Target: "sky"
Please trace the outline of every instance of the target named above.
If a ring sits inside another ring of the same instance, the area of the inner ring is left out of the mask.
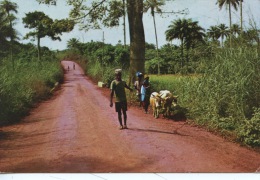
[[[206,30],[211,26],[223,23],[229,26],[229,18],[228,11],[225,6],[220,10],[217,4],[216,5],[217,0],[173,0],[165,2],[167,4],[162,8],[164,12],[176,12],[184,10],[188,14],[166,13],[161,16],[158,14],[155,15],[158,38],[158,43],[159,47],[167,43],[165,36],[165,32],[172,21],[181,18],[190,18],[195,21],[198,21],[200,26]],[[53,41],[47,37],[41,39],[41,46],[46,46],[53,50],[62,50],[67,48],[67,43],[71,38],[75,38],[84,43],[92,41],[103,41],[103,31],[104,33],[104,43],[116,45],[119,41],[123,42],[123,27],[121,24],[119,27],[111,28],[104,28],[96,30],[80,31],[77,26],[69,33],[64,33],[61,37],[62,41]],[[68,18],[71,7],[66,4],[66,0],[59,0],[56,6],[40,4],[35,0],[9,0],[18,4],[18,8],[17,21],[15,27],[20,35],[21,39],[31,30],[23,27],[22,20],[26,13],[36,11],[41,11],[43,12],[53,19],[61,19]],[[258,17],[260,17],[260,0],[244,0],[243,7],[243,19],[245,28],[250,27],[249,23],[249,19],[252,19],[256,21],[258,27],[260,27],[260,21]],[[149,11],[143,15],[143,21],[145,33],[145,38],[146,42],[156,44],[153,20]],[[232,24],[240,24],[240,12],[232,9]],[[129,36],[128,25],[126,31],[126,43],[129,44]],[[31,42],[35,44],[37,43],[30,40],[22,40],[23,43]],[[128,24],[127,17],[126,19],[126,24]]]

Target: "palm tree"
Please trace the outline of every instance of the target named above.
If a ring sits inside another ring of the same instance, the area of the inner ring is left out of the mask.
[[[166,35],[166,39],[167,41],[171,41],[175,39],[179,39],[181,42],[181,48],[182,62],[182,66],[183,68],[184,52],[184,45],[186,45],[187,53],[187,61],[188,59],[188,53],[190,48],[195,46],[196,43],[194,42],[203,41],[203,38],[205,35],[203,31],[205,30],[199,26],[197,21],[193,22],[192,19],[179,19],[175,21],[172,21],[165,33]]]
[[[215,41],[219,39],[220,37],[220,28],[219,30],[218,26],[209,26],[211,27],[207,30],[208,32],[207,33],[210,39],[211,37],[213,41]]]
[[[67,43],[67,47],[70,49],[77,49],[79,47],[79,43],[80,43],[78,39],[74,38],[70,39]]]
[[[187,20],[185,19],[181,20],[183,19],[179,19],[175,21],[172,21],[170,25],[168,27],[168,31],[167,29],[165,33],[166,35],[166,39],[167,41],[171,41],[175,39],[179,39],[181,43],[181,55],[183,60],[184,40],[184,39],[186,35],[185,28],[184,29]],[[182,63],[182,68],[183,66],[183,61]]]
[[[8,43],[7,39],[10,38],[9,23],[8,19],[6,17],[5,13],[4,13],[0,11],[0,57],[3,57],[6,52],[5,50],[8,45]]]
[[[12,31],[14,31],[13,27],[12,24],[13,26],[13,21],[16,19],[14,15],[13,17],[12,11],[13,12],[17,13],[17,9],[18,7],[16,3],[11,2],[7,0],[3,0],[5,1],[1,2],[0,6],[3,11],[4,12],[6,13],[9,20],[9,24],[11,32]],[[13,69],[14,71],[14,67],[13,52],[13,41],[15,37],[14,36],[15,33],[12,33],[11,37],[10,35],[11,43],[11,51],[10,49],[11,56],[11,60],[13,65]]]
[[[233,24],[231,28],[231,31],[232,35],[236,36],[237,38],[237,34],[238,36],[241,32],[240,28],[238,24]]]
[[[187,54],[186,58],[188,63],[189,59],[189,51],[191,48],[195,48],[199,43],[200,42],[204,42],[203,38],[206,36],[204,32],[205,31],[202,27],[198,25],[198,21],[193,21],[190,19],[188,19],[187,35],[185,44],[186,46]]]
[[[235,9],[236,11],[237,9],[237,5],[238,5],[240,0],[218,0],[219,8],[222,9],[222,8],[225,4],[228,8],[229,12],[229,17],[230,29],[231,29],[232,23],[231,11],[231,7],[232,5]],[[230,32],[230,48],[232,45],[231,31]]]
[[[218,26],[221,39],[222,48],[224,45],[224,38],[228,36],[229,32],[228,28],[225,24],[221,24]]]
[[[0,43],[2,46],[5,42],[6,43],[8,37],[10,36],[8,32],[9,30],[9,24],[8,20],[3,12],[0,12]]]
[[[155,34],[156,42],[157,58],[159,57],[158,46],[157,32],[156,29],[155,15],[156,11],[158,13],[162,13],[162,11],[160,7],[161,6],[165,5],[165,4],[164,0],[146,0],[144,3],[144,12],[147,12],[150,8],[151,10],[151,14],[153,18],[154,26]],[[159,63],[158,64],[158,74],[160,74],[160,70]]]

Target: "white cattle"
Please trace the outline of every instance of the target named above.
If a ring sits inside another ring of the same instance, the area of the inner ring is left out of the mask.
[[[159,117],[159,113],[161,109],[161,98],[159,94],[160,93],[154,92],[153,92],[150,97],[150,104],[152,108],[153,111],[153,115],[156,119],[157,118]]]
[[[171,107],[174,106],[174,107],[177,106],[177,96],[173,96],[171,92],[167,90],[163,90],[159,92],[159,96],[161,97],[162,108],[163,112],[163,116],[166,117],[170,117],[171,113]]]

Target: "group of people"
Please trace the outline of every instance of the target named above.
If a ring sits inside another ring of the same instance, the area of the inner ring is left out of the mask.
[[[116,69],[115,72],[115,78],[111,83],[110,87],[111,91],[110,96],[110,107],[113,107],[113,98],[115,94],[115,109],[118,114],[118,118],[120,126],[119,128],[120,130],[129,128],[127,126],[127,113],[126,115],[127,107],[127,99],[126,97],[125,88],[130,90],[132,93],[133,89],[128,86],[125,81],[122,80],[122,70],[120,69]],[[151,87],[150,86],[149,78],[147,75],[144,79],[143,73],[138,72],[136,73],[137,79],[138,80],[134,82],[134,87],[137,91],[137,96],[141,106],[144,108],[145,113],[148,113],[148,108],[150,103],[149,98],[150,100],[150,91]],[[124,121],[122,121],[122,112],[123,114]]]
[[[135,81],[134,86],[137,91],[137,96],[140,103],[140,108],[141,106],[143,107],[146,114],[148,113],[148,109],[150,102],[151,87],[150,88],[149,76],[147,76],[144,78],[143,74],[141,72],[137,72],[136,74],[137,78],[137,81]]]
[[[73,63],[73,68],[75,71],[75,63]],[[68,66],[67,68],[68,72],[70,70],[70,66]]]

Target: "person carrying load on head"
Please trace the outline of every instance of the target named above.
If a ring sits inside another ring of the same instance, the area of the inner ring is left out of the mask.
[[[114,106],[113,105],[113,97],[115,93],[115,109],[118,114],[118,118],[120,126],[120,129],[127,129],[127,113],[126,115],[127,107],[127,100],[125,90],[125,88],[129,89],[132,93],[133,90],[128,86],[127,86],[126,82],[122,80],[122,70],[120,69],[116,69],[115,72],[115,80],[112,81],[110,87],[111,91],[110,98],[110,107]],[[122,119],[122,114],[123,113],[124,120],[124,124],[123,126]]]

